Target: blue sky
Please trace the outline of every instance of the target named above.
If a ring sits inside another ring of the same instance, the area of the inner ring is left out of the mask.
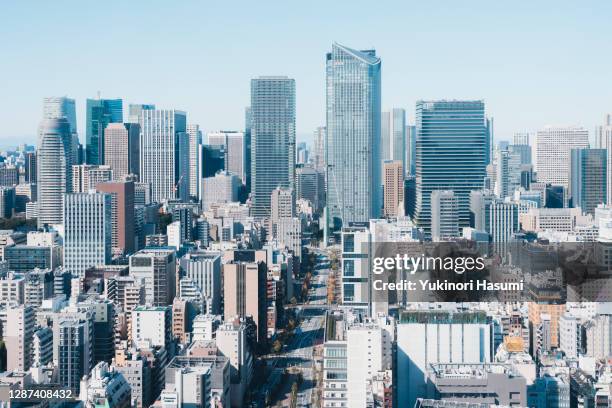
[[[414,119],[414,106],[417,99],[485,99],[488,113],[495,118],[496,139],[508,139],[516,131],[534,130],[545,125],[581,125],[592,131],[612,109],[612,30],[609,19],[612,14],[612,1],[523,1],[514,2],[480,1],[295,1],[30,1],[4,0],[0,14],[0,146],[35,141],[36,129],[42,114],[42,97],[67,95],[77,100],[78,127],[84,143],[84,103],[86,97],[122,97],[126,103],[154,103],[160,107],[187,110],[189,122],[199,123],[204,130],[243,128],[244,107],[249,104],[249,78],[261,75],[287,75],[296,79],[298,138],[308,138],[314,128],[325,123],[325,84],[324,57],[334,40],[354,48],[375,48],[383,61],[383,108],[406,107],[411,123]]]

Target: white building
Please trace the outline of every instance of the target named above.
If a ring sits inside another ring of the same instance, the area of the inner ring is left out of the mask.
[[[200,185],[199,181],[201,176],[201,153],[202,133],[197,124],[188,124],[186,130],[189,141],[189,194],[191,197],[200,198]]]
[[[347,331],[347,401],[349,407],[362,408],[367,407],[367,385],[381,372],[392,369],[393,363],[393,344],[395,337],[395,325],[393,321],[383,321],[381,318],[381,322],[368,321],[351,325]]]
[[[142,347],[141,344],[145,347],[169,347],[172,339],[172,314],[170,306],[159,306],[155,307],[145,306],[138,306],[132,312],[132,339],[135,345]]]
[[[181,143],[177,143],[177,139],[186,139],[186,112],[175,110],[155,110],[142,110],[140,117],[141,136],[140,141],[140,181],[151,184],[152,201],[160,203],[166,200],[175,198],[179,189],[189,185],[188,180],[181,179],[176,169],[183,167],[175,161],[188,159],[188,151],[183,151],[184,147],[188,147],[188,142],[181,150]]]
[[[112,207],[111,196],[103,193],[77,193],[64,195],[64,268],[74,275],[83,277],[87,268],[98,265],[105,265],[110,263],[112,251]]]
[[[453,191],[447,190],[434,190],[431,194],[431,228],[432,240],[435,242],[447,240],[454,238],[459,237],[458,198],[454,195]]]
[[[417,398],[425,397],[427,385],[427,370],[430,364],[439,363],[491,363],[492,349],[492,326],[487,320],[485,312],[423,311],[408,311],[401,314],[399,323],[397,327],[397,378],[398,402],[400,407],[413,407]]]
[[[190,278],[196,285],[206,303],[208,313],[217,314],[221,314],[221,254],[217,252],[207,251],[195,251],[187,254],[180,259],[180,267],[187,278]]]
[[[182,243],[181,234],[181,222],[177,220],[169,224],[167,227],[168,246],[172,247],[178,251],[181,247]]]
[[[174,249],[158,248],[144,249],[131,256],[129,260],[130,270],[129,274],[139,281],[143,280],[144,282],[146,304],[156,306],[163,306],[171,304],[176,292],[176,258]]]
[[[90,374],[81,380],[80,394],[79,399],[85,403],[85,406],[103,406],[109,408],[129,408],[131,405],[131,390],[130,386],[122,374],[113,367],[109,367],[107,362],[101,361],[92,370]]]
[[[560,348],[565,352],[567,357],[572,358],[577,358],[579,353],[581,350],[581,327],[580,320],[576,317],[566,313],[559,318],[559,334]]]
[[[34,309],[28,306],[21,305],[9,307],[7,311],[6,329],[4,331],[4,340],[6,344],[7,364],[7,370],[10,371],[14,370],[25,371],[29,370],[32,360],[32,344],[35,325],[35,318]]]
[[[556,127],[548,127],[537,132],[536,137],[536,169],[539,182],[550,183],[550,184],[563,186],[567,189],[569,186],[570,154],[571,150],[577,148],[589,148],[588,130],[583,128],[569,127],[564,128]]]
[[[240,181],[238,177],[232,174],[225,172],[219,172],[213,177],[202,178],[202,210],[207,211],[213,204],[234,202],[238,201],[238,192],[240,184]]]
[[[245,392],[251,381],[253,366],[252,356],[247,344],[246,333],[246,327],[240,323],[237,322],[233,323],[225,323],[218,328],[216,334],[216,342],[219,352],[230,360],[230,369],[231,385],[230,387],[232,407],[242,407]]]

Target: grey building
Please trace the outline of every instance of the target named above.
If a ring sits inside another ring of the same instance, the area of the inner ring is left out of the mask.
[[[335,230],[352,222],[366,222],[370,219],[379,217],[382,205],[380,140],[381,134],[381,61],[374,50],[356,50],[334,43],[331,52],[326,55],[327,97],[327,142],[326,146],[327,168],[327,192],[328,226]]]
[[[607,198],[607,154],[606,149],[572,149],[570,155],[570,169],[569,192],[574,207],[580,207],[584,213],[593,214],[595,209],[598,205],[606,202]]]
[[[294,188],[295,174],[295,147],[296,131],[295,127],[296,109],[295,80],[284,76],[267,76],[251,79],[251,109],[252,113],[251,134],[251,187],[253,203],[252,214],[256,217],[268,217],[270,213],[270,199],[272,191],[278,187]]]

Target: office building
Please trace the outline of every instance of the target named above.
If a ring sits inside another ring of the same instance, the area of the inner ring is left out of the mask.
[[[585,214],[594,214],[594,211],[597,206],[606,202],[607,198],[607,153],[605,149],[571,149],[570,157],[569,194],[571,198],[573,207],[580,207]]]
[[[308,200],[316,212],[321,212],[325,204],[325,172],[312,167],[301,166],[296,169],[296,198],[299,199]]]
[[[383,164],[383,175],[384,207],[384,215],[388,218],[395,218],[404,215],[404,171],[403,162],[399,160],[393,161],[385,161]]]
[[[77,125],[75,104],[75,100],[67,97],[47,97],[43,99],[43,119],[66,119],[70,125],[71,141],[71,157],[72,163],[76,164],[79,163],[79,149],[80,145],[77,130]],[[29,182],[35,182],[35,178],[34,180]],[[27,172],[27,165],[26,167],[26,174]]]
[[[25,182],[28,183],[37,183],[37,157],[36,152],[25,152],[24,154]]]
[[[104,131],[109,123],[119,123],[123,122],[123,103],[121,99],[87,99],[86,104],[86,164],[101,165],[105,162],[104,153],[105,149],[104,136]]]
[[[246,184],[247,169],[246,168],[246,140],[244,132],[234,131],[218,131],[208,133],[208,144],[215,146],[223,146],[225,153],[225,171],[240,178],[242,184]]]
[[[183,111],[171,110],[145,110],[141,111],[140,164],[141,168],[139,181],[151,184],[151,191],[152,201],[160,203],[167,200],[176,198],[178,193],[179,198],[184,191],[184,187],[189,186],[189,180],[185,180],[185,173],[188,178],[188,172],[181,174],[180,170],[184,170],[188,162],[188,138],[186,133],[186,115]]]
[[[17,167],[9,165],[4,165],[0,167],[0,186],[14,186],[19,184],[19,170]]]
[[[16,206],[16,192],[15,187],[0,186],[0,217],[5,218],[11,218],[15,212]]]
[[[72,184],[72,158],[70,153],[72,148],[72,142],[69,122],[65,119],[47,119],[40,124],[37,157],[38,203],[38,228],[62,223],[63,211],[63,194],[70,191]]]
[[[82,277],[87,269],[92,266],[109,264],[111,259],[112,239],[112,199],[111,195],[100,193],[77,193],[64,195],[64,258],[63,267],[74,275]]]
[[[431,231],[432,241],[436,242],[450,240],[459,237],[459,225],[458,202],[457,198],[451,190],[434,190],[431,194]]]
[[[230,321],[222,325],[217,329],[216,336],[216,344],[220,355],[228,357],[230,365],[230,390],[231,408],[238,408],[243,406],[244,395],[253,375],[253,359],[252,352],[249,348],[247,340],[247,330],[246,325],[237,321]]]
[[[426,374],[430,364],[443,363],[461,363],[465,364],[484,363],[490,363],[493,351],[492,338],[492,325],[488,321],[485,313],[477,311],[463,312],[421,310],[423,311],[405,311],[400,314],[397,330],[397,358],[396,362],[398,402],[399,406],[413,407],[417,398],[424,398],[427,394],[427,381]]]
[[[278,187],[294,188],[295,176],[296,103],[295,86],[295,80],[281,76],[271,76],[251,79],[251,109],[252,113],[251,134],[251,171],[252,213],[255,217],[268,217],[270,213],[270,199],[272,191]]]
[[[155,110],[155,104],[129,104],[128,109],[128,118],[127,123],[134,123],[138,124],[140,122],[140,118],[142,111],[147,110]]]
[[[140,127],[138,123],[111,123],[104,129],[104,164],[108,166],[112,169],[114,181],[123,181],[127,175],[139,175],[140,169],[140,143],[139,139],[140,135]]]
[[[382,204],[380,147],[379,142],[381,135],[381,60],[376,55],[375,50],[367,50],[359,51],[334,43],[331,52],[326,55],[327,107],[327,142],[326,146],[327,168],[327,227],[337,230],[343,225],[348,225],[352,222],[366,222],[370,219],[379,217]]]
[[[402,164],[402,171],[406,166],[406,114],[404,109],[398,108],[394,108],[390,111],[382,112],[381,121],[381,155],[380,159],[383,164],[387,161],[400,161]],[[384,173],[384,165],[383,167],[383,175]]]
[[[111,167],[107,165],[99,165],[101,166],[84,164],[82,165],[76,165],[72,166],[72,170],[73,174],[72,179],[72,193],[85,193],[96,189],[97,184],[112,181],[113,179],[113,171]]]
[[[231,262],[223,265],[224,313],[225,320],[229,320],[238,317],[244,318],[248,316],[252,317],[257,328],[257,341],[262,344],[266,343],[267,335],[267,271],[266,264],[262,262]]]
[[[33,335],[32,350],[32,366],[42,367],[52,362],[53,356],[53,332],[51,328],[45,327],[46,328],[41,328],[35,331]]]
[[[174,249],[164,248],[152,248],[141,250],[129,258],[130,271],[130,275],[138,280],[143,279],[145,283],[145,300],[147,304],[155,306],[163,306],[171,304],[176,292],[176,258]]]
[[[12,370],[27,371],[31,367],[32,359],[32,354],[33,338],[35,327],[35,311],[32,307],[23,305],[11,306],[7,308],[6,315],[6,329],[3,330],[6,347],[7,365],[7,370],[12,371]]]
[[[97,184],[96,188],[98,192],[108,194],[111,198],[111,217],[112,239],[112,253],[116,255],[129,254],[133,252],[135,248],[134,216],[134,183],[131,181],[116,181],[114,182],[106,182]]]
[[[225,162],[226,156],[225,151],[225,147],[221,145],[210,145],[206,144],[202,146],[202,153],[201,168],[202,172],[201,177],[204,178],[213,177],[220,171],[225,171]]]
[[[171,306],[138,306],[132,312],[132,340],[137,347],[144,347],[141,345],[145,344],[151,347],[160,347],[169,349],[172,341],[172,310]]]
[[[572,149],[583,149],[589,147],[588,130],[581,128],[559,128],[549,127],[538,131],[536,135],[536,171],[539,182],[562,186],[567,189],[569,187],[570,159]]]
[[[212,205],[222,203],[238,202],[238,194],[240,183],[240,179],[236,176],[225,171],[221,171],[214,175],[214,177],[209,177],[201,179],[202,185],[201,189],[202,193],[202,210],[205,211],[209,210]]]
[[[452,190],[457,198],[460,229],[469,225],[469,195],[471,190],[479,190],[483,188],[486,171],[488,152],[488,132],[485,124],[484,101],[418,101],[416,107],[416,203],[414,220],[418,228],[423,228],[426,236],[431,235],[431,193],[435,190]]]
[[[189,166],[189,196],[198,199],[200,198],[200,190],[201,166],[200,162],[201,158],[202,133],[199,128],[199,125],[195,124],[188,124],[186,128],[186,132],[188,136],[189,144],[189,160],[188,158]]]
[[[315,169],[325,174],[326,170],[326,153],[325,149],[326,141],[326,129],[323,125],[323,127],[317,127],[314,132],[312,162]]]
[[[216,315],[221,313],[221,254],[216,252],[202,251],[195,251],[187,254],[181,258],[179,263],[181,270],[184,276],[192,280],[201,294],[206,304],[207,308],[206,312],[212,314]]]

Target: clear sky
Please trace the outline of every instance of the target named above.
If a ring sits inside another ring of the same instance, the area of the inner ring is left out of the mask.
[[[383,108],[406,107],[410,122],[414,121],[414,106],[417,99],[485,99],[488,114],[495,118],[496,139],[508,139],[516,131],[532,131],[546,125],[581,125],[592,131],[612,109],[612,1],[441,1],[365,1],[355,0],[263,1],[61,1],[31,1],[5,0],[0,11],[0,146],[35,141],[36,128],[42,115],[42,97],[66,95],[76,99],[79,133],[84,144],[84,106],[86,97],[122,97],[126,103],[154,103],[159,107],[186,110],[190,123],[199,123],[204,130],[243,128],[244,108],[250,102],[250,78],[261,75],[287,75],[296,79],[298,140],[309,138],[314,128],[325,124],[325,55],[334,40],[353,48],[375,48],[382,59]]]

